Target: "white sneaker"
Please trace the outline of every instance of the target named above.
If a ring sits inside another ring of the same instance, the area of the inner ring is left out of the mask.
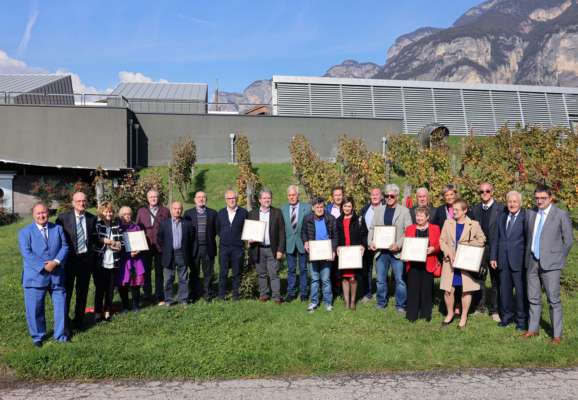
[[[317,307],[317,304],[312,303],[311,302],[307,308],[307,311],[310,312],[314,312]]]
[[[333,310],[333,306],[329,304],[330,305],[326,305],[325,307],[326,311],[331,312]]]
[[[491,317],[492,317],[493,321],[497,322],[501,322],[501,321],[500,317],[498,313],[493,313]]]

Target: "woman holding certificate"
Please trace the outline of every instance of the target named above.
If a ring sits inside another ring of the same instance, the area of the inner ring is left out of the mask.
[[[462,329],[467,325],[468,312],[472,298],[472,292],[480,290],[480,282],[470,273],[462,269],[454,268],[457,250],[459,245],[464,245],[468,248],[483,248],[486,238],[478,222],[470,219],[467,215],[468,207],[467,202],[462,199],[457,199],[453,205],[453,219],[447,219],[443,226],[440,239],[440,247],[444,254],[442,273],[440,288],[445,291],[444,298],[447,309],[447,315],[441,326],[447,326],[453,322],[455,313],[454,304],[454,291],[461,286],[462,290],[461,301],[462,308],[460,321],[458,327]]]
[[[96,322],[100,322],[103,318],[107,321],[110,319],[114,292],[114,277],[119,266],[122,235],[120,227],[114,217],[114,209],[112,203],[108,202],[104,202],[98,209],[98,219],[96,225],[96,233],[97,237],[96,244],[97,264],[94,272],[95,290],[94,313]]]
[[[124,250],[121,262],[121,267],[117,278],[117,282],[123,306],[123,310],[129,310],[131,305],[129,299],[129,288],[132,296],[132,310],[137,311],[140,305],[140,289],[144,284],[144,280],[145,270],[142,255],[137,251],[128,252]],[[132,211],[130,207],[124,206],[119,211],[119,215],[121,222],[121,228],[123,232],[133,232],[141,230],[140,226],[132,222]]]
[[[439,261],[437,255],[440,251],[440,227],[429,223],[430,216],[428,207],[417,207],[415,211],[416,224],[411,225],[406,229],[402,257],[406,261],[407,281],[407,297],[406,320],[413,322],[420,318],[430,321],[432,316],[433,298],[434,274],[439,267]]]
[[[367,237],[367,233],[363,234],[360,221],[354,210],[354,201],[352,197],[347,196],[342,205],[342,213],[337,220],[337,225],[339,240],[338,256],[342,247],[348,247],[353,246],[359,250],[358,261],[356,268],[346,269],[354,265],[343,265],[345,269],[341,268],[343,263],[347,263],[349,259],[344,255],[339,257],[339,267],[341,275],[343,295],[346,309],[356,310],[357,279],[360,271],[359,267],[362,267],[362,258],[364,250],[363,239]],[[350,261],[353,264],[354,260]]]

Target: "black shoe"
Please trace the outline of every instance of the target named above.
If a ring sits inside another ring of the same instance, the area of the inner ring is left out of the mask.
[[[285,298],[285,302],[289,303],[295,300],[296,297],[294,296],[288,296]]]
[[[513,322],[506,321],[502,321],[498,323],[497,322],[497,326],[503,328],[507,327]]]
[[[37,348],[41,348],[42,346],[42,341],[35,341],[34,343],[33,341],[33,346]]]
[[[442,321],[441,325],[443,326],[441,327],[446,327],[450,325],[454,320],[455,318],[455,314],[449,322]]]

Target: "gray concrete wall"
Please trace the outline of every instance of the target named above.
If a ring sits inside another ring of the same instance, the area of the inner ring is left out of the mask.
[[[363,138],[371,150],[381,151],[382,137],[386,134],[396,134],[402,132],[402,120],[392,120],[296,117],[217,115],[182,115],[138,113],[136,115],[148,144],[148,166],[166,165],[171,157],[171,146],[178,137],[191,135],[196,143],[199,163],[224,163],[230,161],[229,133],[246,134],[251,144],[252,161],[257,162],[285,162],[290,160],[289,147],[291,138],[301,133],[308,138],[321,157],[325,159],[335,157],[338,138],[345,133],[349,136]]]
[[[16,163],[43,166],[59,166],[75,168],[94,168],[100,165],[108,169],[127,168],[127,110],[122,108],[38,106],[20,106],[0,105],[0,160],[6,160]]]

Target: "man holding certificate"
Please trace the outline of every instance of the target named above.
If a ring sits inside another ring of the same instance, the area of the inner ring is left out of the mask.
[[[472,292],[480,290],[480,282],[474,274],[463,269],[477,263],[478,270],[481,263],[486,238],[479,223],[467,217],[468,206],[466,200],[458,199],[453,204],[453,218],[445,221],[440,238],[440,247],[444,254],[440,289],[445,291],[444,298],[447,309],[447,315],[441,326],[447,326],[453,322],[455,313],[454,304],[454,293],[457,288],[462,287],[461,303],[462,307],[460,321],[458,327],[464,329],[467,323],[468,313],[472,298]],[[459,249],[465,253],[459,269],[456,261]]]
[[[256,268],[258,276],[260,297],[258,298],[262,302],[267,302],[269,299],[269,288],[271,292],[271,297],[276,304],[282,304],[283,300],[280,293],[280,280],[279,276],[280,262],[283,256],[285,247],[285,227],[283,217],[280,210],[271,206],[272,200],[272,192],[268,189],[262,189],[259,194],[259,198],[260,208],[251,210],[248,215],[248,220],[254,220],[264,222],[265,226],[264,236],[261,241],[250,241],[249,255]]]
[[[407,299],[406,320],[413,322],[420,318],[430,321],[432,315],[433,299],[434,274],[440,267],[437,255],[440,251],[439,240],[440,236],[440,228],[436,225],[429,223],[430,209],[426,207],[416,207],[415,212],[416,223],[406,229],[403,249],[401,258],[406,261],[407,279]]]
[[[389,267],[392,267],[395,280],[395,294],[397,311],[404,314],[406,310],[406,284],[403,278],[403,263],[400,259],[400,253],[403,243],[406,228],[412,224],[411,217],[409,210],[398,203],[399,187],[394,184],[388,184],[385,188],[386,205],[379,207],[375,210],[373,220],[368,232],[368,243],[371,250],[378,250],[377,265],[377,308],[386,308],[388,301],[388,285],[387,281]]]
[[[337,247],[338,237],[336,224],[336,220],[332,215],[325,211],[323,198],[319,197],[313,201],[312,206],[313,213],[306,216],[304,220],[304,224],[302,232],[302,240],[311,262],[311,302],[308,307],[308,312],[314,312],[319,305],[319,284],[321,279],[323,299],[327,311],[333,311],[332,301],[333,297],[331,285],[331,270],[332,262],[335,258],[335,252]]]

